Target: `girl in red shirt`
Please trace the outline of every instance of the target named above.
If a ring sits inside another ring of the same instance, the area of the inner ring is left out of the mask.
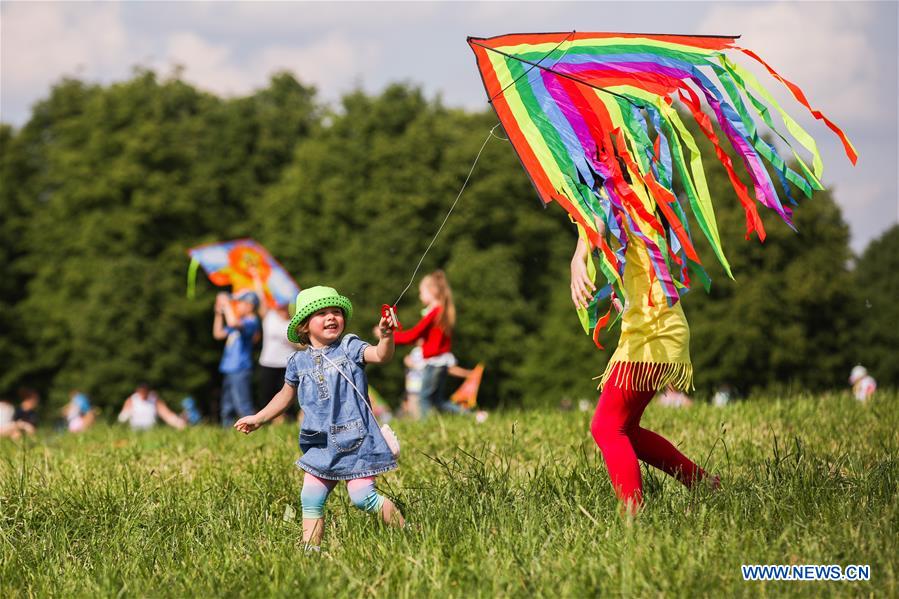
[[[394,340],[397,345],[405,345],[414,344],[418,339],[423,339],[422,351],[425,363],[420,394],[420,416],[425,417],[432,406],[441,411],[459,413],[461,408],[446,398],[446,381],[448,368],[455,365],[455,359],[451,353],[451,334],[456,320],[456,312],[452,297],[452,292],[443,270],[437,270],[425,276],[419,286],[419,299],[425,306],[424,316],[413,328],[394,332]]]

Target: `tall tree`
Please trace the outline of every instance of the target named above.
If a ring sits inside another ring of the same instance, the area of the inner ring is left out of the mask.
[[[34,168],[23,151],[21,138],[16,136],[12,128],[6,125],[0,125],[0,262],[3,266],[3,275],[0,279],[0,330],[5,331],[0,337],[0,361],[4,366],[0,373],[0,394],[7,396],[11,395],[16,385],[29,382],[18,377],[12,365],[26,362],[31,352],[21,323],[16,316],[15,307],[26,296],[29,277],[21,267],[21,260],[26,253],[24,236],[29,218],[29,208],[27,183]]]
[[[132,80],[102,88],[67,80],[56,86],[48,99],[38,104],[18,139],[22,151],[35,163],[25,183],[32,215],[23,234],[25,254],[16,264],[30,276],[28,294],[15,308],[29,339],[31,356],[16,363],[7,375],[19,381],[37,377],[61,394],[71,386],[90,391],[101,404],[118,402],[141,379],[173,392],[208,392],[212,385],[218,348],[209,332],[211,294],[194,303],[184,298],[185,249],[201,241],[248,234],[247,210],[291,154],[291,147],[314,123],[313,91],[283,76],[275,77],[272,87],[248,98],[223,101],[177,79],[160,82],[153,72],[138,72]]]
[[[899,283],[899,225],[894,225],[878,238],[870,242],[857,263],[855,270],[855,296],[856,306],[860,314],[859,324],[850,349],[847,354],[851,362],[864,364],[880,385],[899,386],[899,361],[896,356],[899,351]],[[847,362],[846,367],[853,365]]]
[[[811,199],[802,202],[795,212],[795,232],[769,212],[762,215],[768,235],[765,243],[743,239],[744,219],[742,210],[723,180],[724,174],[715,168],[710,184],[719,194],[716,210],[723,243],[735,278],[729,280],[706,247],[699,250],[714,279],[708,295],[700,289],[692,291],[683,301],[691,325],[693,354],[697,387],[708,390],[725,383],[743,390],[780,383],[794,383],[817,389],[838,385],[843,378],[844,356],[851,323],[851,280],[848,268],[850,257],[848,228],[829,192],[819,192]]]

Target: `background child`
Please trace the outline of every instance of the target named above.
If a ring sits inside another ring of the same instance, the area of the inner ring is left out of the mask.
[[[457,317],[450,286],[443,271],[437,270],[425,276],[419,286],[419,299],[425,307],[425,315],[412,329],[394,332],[394,343],[401,345],[412,344],[421,339],[425,340],[422,346],[422,355],[425,365],[423,370],[419,395],[420,412],[422,417],[426,417],[431,407],[444,411],[457,413],[461,411],[459,406],[449,401],[446,396],[446,381],[448,368],[455,365],[455,359],[451,352],[451,334]]]
[[[861,365],[857,365],[852,369],[849,381],[852,387],[853,396],[859,401],[864,402],[870,399],[876,391],[877,385],[875,379],[869,375],[865,367]]]
[[[89,398],[86,394],[77,390],[71,390],[69,396],[70,400],[62,409],[63,416],[66,420],[66,427],[69,432],[81,432],[88,429],[94,422],[97,414],[92,410]]]
[[[636,514],[643,505],[643,488],[639,460],[663,471],[689,488],[706,478],[711,488],[720,487],[719,477],[708,473],[665,438],[639,425],[644,411],[658,390],[670,384],[683,390],[692,385],[692,365],[689,352],[689,326],[681,304],[668,305],[658,278],[654,278],[649,251],[641,240],[635,238],[627,247],[627,261],[622,278],[626,301],[623,306],[613,303],[622,313],[621,332],[616,350],[610,358],[600,384],[602,390],[591,424],[591,433],[601,451],[615,492],[628,514]],[[586,309],[596,290],[587,268],[592,249],[583,235],[578,241],[571,263],[571,297],[576,307]],[[597,230],[604,235],[604,225],[597,220]]]
[[[20,404],[15,410],[13,420],[15,425],[23,432],[30,435],[35,433],[39,420],[38,409],[40,405],[40,395],[35,389],[25,389],[20,392],[21,400]]]
[[[34,435],[38,422],[38,409],[40,402],[40,397],[36,390],[24,389],[20,391],[20,405],[14,408],[8,402],[0,401],[0,435],[16,439],[23,434]]]
[[[421,347],[423,340],[418,340],[416,345],[409,354],[404,357],[403,362],[406,368],[405,377],[405,399],[403,403],[403,411],[405,415],[417,420],[421,418],[420,403],[420,394],[422,386],[422,381],[425,364]]]
[[[233,426],[246,435],[283,413],[298,395],[303,417],[299,438],[302,456],[295,464],[305,472],[301,496],[303,515],[303,540],[308,550],[318,551],[324,528],[324,503],[339,480],[346,480],[350,498],[356,507],[370,513],[380,513],[384,523],[404,527],[402,514],[391,501],[375,490],[375,475],[397,468],[397,463],[380,430],[363,391],[368,388],[365,365],[389,362],[394,352],[393,334],[385,318],[379,322],[379,344],[372,346],[352,334],[344,335],[346,321],[352,316],[352,303],[331,288],[318,286],[303,290],[296,297],[296,312],[287,330],[288,339],[302,348],[288,359],[284,386],[261,411],[254,415],[242,418]]]
[[[122,423],[128,422],[133,430],[144,430],[154,427],[158,418],[162,419],[168,425],[179,430],[186,428],[186,422],[171,410],[163,400],[159,398],[155,391],[152,391],[148,383],[140,383],[133,394],[127,398],[117,420]]]
[[[261,319],[262,339],[262,346],[259,358],[259,386],[258,393],[259,405],[264,405],[279,391],[284,383],[284,379],[288,358],[298,349],[286,338],[286,331],[290,321],[289,306],[285,304],[269,307],[265,301],[261,301],[258,308],[258,314]],[[263,283],[258,274],[255,270],[251,272],[257,297],[265,298]],[[293,416],[298,414],[299,409],[296,403],[292,403],[287,412]]]
[[[213,330],[214,339],[226,341],[219,367],[219,371],[223,374],[223,384],[220,413],[222,426],[230,426],[236,417],[241,417],[254,413],[251,391],[253,358],[252,353],[259,329],[259,322],[255,314],[260,299],[253,291],[244,291],[234,296],[233,303],[228,294],[223,293],[217,294]]]
[[[0,399],[0,436],[4,436],[7,431],[12,432],[13,418],[15,411],[14,405],[4,399]]]

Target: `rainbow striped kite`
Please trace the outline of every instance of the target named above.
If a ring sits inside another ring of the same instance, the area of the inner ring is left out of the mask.
[[[600,268],[609,283],[581,318],[588,331],[598,323],[597,301],[613,291],[624,298],[621,286],[629,237],[633,234],[644,243],[669,305],[673,305],[690,286],[692,274],[708,289],[709,282],[693,244],[684,207],[688,203],[697,223],[728,275],[732,276],[721,244],[699,147],[674,104],[693,117],[703,135],[710,140],[746,214],[747,240],[753,232],[764,241],[765,231],[755,201],[774,211],[792,227],[792,208],[782,202],[768,172],[770,168],[791,205],[790,183],[807,196],[820,189],[823,165],[814,139],[780,107],[754,75],[732,60],[733,53],[752,58],[789,89],[793,96],[840,138],[853,165],[857,159],[856,151],[840,129],[810,105],[803,92],[751,51],[736,45],[736,37],[567,32],[563,33],[513,34],[489,38],[469,38],[488,96],[510,140],[544,204],[555,201],[562,205],[596,253]],[[759,119],[790,148],[796,165],[792,168],[758,131]],[[713,120],[748,172],[753,194],[736,174],[733,162],[721,145]],[[793,147],[796,142],[812,156],[810,167]],[[794,145],[774,123],[773,112],[778,114]],[[684,192],[680,198],[675,194],[675,176]],[[703,113],[703,100],[713,115]],[[607,235],[618,241],[612,248]]]

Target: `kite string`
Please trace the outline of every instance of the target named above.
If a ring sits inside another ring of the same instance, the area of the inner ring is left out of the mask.
[[[394,306],[398,305],[402,298],[412,285],[425,258],[434,244],[456,206],[464,191],[484,149],[492,136],[503,140],[494,134],[495,129],[501,125],[498,122],[489,132],[485,138],[457,195],[455,199],[444,218],[440,226],[418,262],[408,283],[399,296],[392,304]]]

